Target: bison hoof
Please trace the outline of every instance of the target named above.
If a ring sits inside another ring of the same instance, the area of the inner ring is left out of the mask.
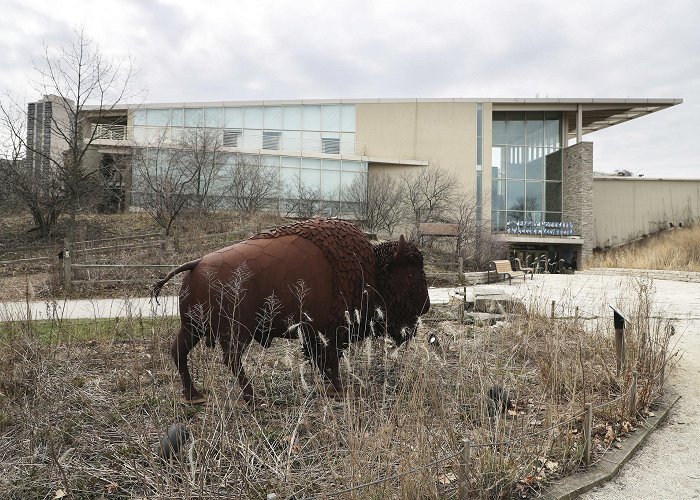
[[[181,398],[181,402],[184,404],[191,405],[198,405],[205,404],[208,400],[206,396],[193,397],[189,398],[183,395]]]
[[[332,384],[326,384],[326,394],[327,396],[336,398],[341,399],[344,397],[345,392],[344,388],[338,388]]]
[[[192,405],[198,405],[203,404],[207,402],[207,395],[203,394],[198,391],[194,391],[188,394],[188,393],[183,391],[181,398],[181,402],[185,404]]]

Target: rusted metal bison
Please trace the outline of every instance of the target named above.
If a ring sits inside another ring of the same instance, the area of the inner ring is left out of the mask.
[[[203,401],[203,397],[193,384],[187,364],[188,353],[203,337],[208,345],[221,344],[224,361],[238,378],[244,401],[253,400],[253,388],[242,367],[242,354],[253,339],[268,348],[273,338],[301,338],[304,352],[337,392],[342,391],[338,370],[339,358],[350,343],[372,335],[388,335],[399,345],[415,334],[417,319],[430,308],[422,255],[416,247],[403,239],[372,245],[352,223],[333,219],[313,219],[268,231],[180,266],[154,285],[152,291],[156,298],[164,284],[176,274],[189,271],[183,280],[179,297],[181,328],[171,349],[182,381],[184,398],[191,402]]]

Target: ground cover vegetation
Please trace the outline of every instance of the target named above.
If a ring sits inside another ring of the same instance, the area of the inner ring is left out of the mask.
[[[700,272],[700,225],[696,224],[692,226],[669,229],[630,244],[594,253],[589,263],[591,267],[609,267],[685,271]]]
[[[277,339],[269,350],[251,346],[244,365],[264,399],[254,407],[239,405],[236,380],[221,363],[221,353],[201,344],[191,354],[190,367],[210,396],[206,406],[181,405],[179,379],[168,352],[176,326],[176,318],[128,316],[111,320],[53,320],[35,323],[0,313],[0,462],[4,471],[0,486],[8,498],[51,498],[65,494],[73,497],[262,498],[273,491],[283,498],[456,498],[464,438],[472,443],[466,485],[470,498],[523,498],[535,496],[553,480],[583,468],[583,409],[586,402],[594,404],[592,451],[595,461],[633,430],[651,409],[660,390],[658,382],[662,351],[670,351],[671,325],[648,316],[654,291],[648,282],[636,280],[637,301],[619,305],[639,319],[626,333],[627,361],[619,377],[615,372],[614,338],[609,318],[572,319],[573,311],[561,309],[564,319],[550,319],[531,311],[490,327],[467,326],[455,321],[425,318],[416,337],[399,349],[379,338],[352,346],[343,359],[341,373],[348,392],[343,399],[329,398],[314,369],[304,360],[298,342]],[[167,458],[158,446],[172,423],[185,426],[189,437]],[[637,411],[629,414],[629,391],[633,371],[638,372]]]

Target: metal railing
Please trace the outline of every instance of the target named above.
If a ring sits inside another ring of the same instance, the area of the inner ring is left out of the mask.
[[[155,126],[132,126],[108,124],[96,124],[93,129],[97,140],[125,141],[130,140],[141,146],[176,146],[199,134],[201,137],[210,135],[212,144],[216,144],[220,147],[236,149],[284,151],[291,154],[318,153],[336,155],[350,155],[361,156],[366,154],[366,145],[340,138],[321,135],[317,138],[293,137],[285,134],[286,131],[270,131],[243,129],[191,127]]]
[[[126,125],[112,124],[98,124],[93,127],[95,134],[95,139],[102,139],[120,141],[124,141],[128,139],[128,130]]]

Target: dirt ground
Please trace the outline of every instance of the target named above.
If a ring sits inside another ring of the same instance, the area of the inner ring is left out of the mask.
[[[29,300],[35,300],[39,297],[46,295],[49,289],[49,281],[52,275],[46,271],[42,273],[8,276],[0,276],[0,302],[11,301],[19,301],[25,299],[29,290]]]

